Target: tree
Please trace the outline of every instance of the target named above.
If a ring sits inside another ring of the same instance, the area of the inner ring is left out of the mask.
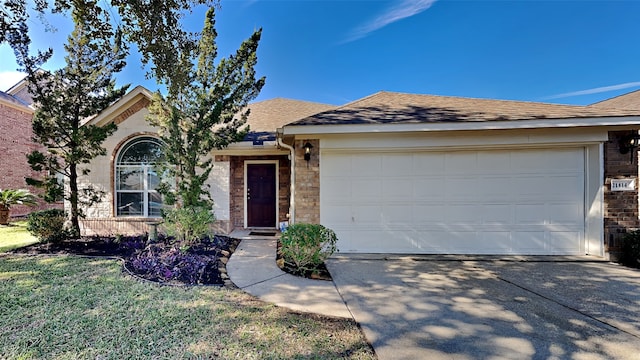
[[[255,66],[257,62],[257,49],[261,36],[261,29],[254,32],[248,39],[244,41],[234,55],[221,59],[216,63],[218,55],[216,42],[217,34],[215,27],[215,11],[211,7],[207,12],[201,37],[195,49],[176,54],[177,63],[159,79],[167,85],[168,93],[165,97],[157,91],[150,104],[148,122],[159,128],[159,134],[164,144],[164,161],[161,167],[161,174],[165,174],[159,189],[168,204],[175,204],[184,208],[205,208],[210,212],[212,200],[205,184],[213,167],[211,153],[212,149],[222,149],[232,143],[243,139],[248,129],[242,129],[249,114],[247,108],[248,102],[256,98],[265,83],[265,77],[256,79]]]
[[[124,41],[136,44],[144,65],[152,65],[148,75],[163,78],[176,63],[177,55],[176,49],[193,50],[196,46],[198,34],[185,32],[182,28],[181,22],[185,14],[191,13],[196,6],[203,5],[210,7],[218,5],[220,0],[111,0],[101,0],[102,6],[110,12],[117,14],[117,19],[93,19],[100,20],[117,21]],[[30,44],[29,31],[29,23],[36,23],[30,16],[37,15],[44,31],[53,31],[53,27],[46,21],[47,12],[61,13],[91,5],[96,2],[87,2],[80,0],[35,0],[31,3],[24,0],[0,0],[0,44],[7,42],[16,52],[21,47]],[[52,50],[42,50],[42,54],[50,56]]]
[[[112,76],[123,68],[126,52],[121,41],[120,32],[111,26],[108,13],[99,7],[96,0],[80,2],[70,11],[75,25],[66,45],[66,65],[61,69],[51,72],[38,70],[45,55],[29,56],[28,44],[16,48],[17,61],[26,69],[29,87],[36,109],[32,125],[35,142],[42,144],[47,148],[46,152],[35,151],[27,156],[32,169],[46,174],[40,179],[27,179],[27,184],[45,188],[45,200],[51,201],[62,196],[70,205],[70,235],[79,236],[79,218],[83,216],[82,207],[90,205],[100,200],[102,192],[89,186],[80,186],[77,178],[90,172],[82,166],[95,157],[106,154],[106,150],[101,146],[105,139],[116,130],[115,124],[103,126],[83,125],[85,121],[98,114],[124,95],[128,86],[116,88]],[[63,175],[67,181],[66,187],[59,183],[57,175]]]

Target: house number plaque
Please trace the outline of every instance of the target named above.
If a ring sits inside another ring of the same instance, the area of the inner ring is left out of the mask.
[[[635,189],[635,179],[612,179],[611,182],[611,191],[634,191]]]

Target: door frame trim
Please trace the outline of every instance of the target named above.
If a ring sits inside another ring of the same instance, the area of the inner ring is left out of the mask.
[[[279,212],[279,160],[275,159],[273,160],[244,160],[244,174],[243,187],[244,209],[244,228],[248,228],[248,206],[247,191],[248,187],[247,183],[248,175],[248,165],[257,164],[275,164],[275,217],[276,221],[272,228],[278,228]]]

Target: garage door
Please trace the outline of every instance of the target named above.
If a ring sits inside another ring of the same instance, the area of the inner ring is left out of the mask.
[[[457,151],[437,152],[366,152],[322,151],[320,188],[321,204],[321,223],[335,230],[339,239],[339,251],[346,252],[449,254],[502,254],[573,255],[584,254],[584,167],[584,148],[561,148],[553,149]]]

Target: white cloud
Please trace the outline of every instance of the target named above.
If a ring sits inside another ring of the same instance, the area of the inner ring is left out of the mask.
[[[9,89],[9,88],[17,83],[25,77],[26,74],[15,71],[2,71],[0,74],[0,91],[5,91]]]
[[[543,98],[545,100],[564,98],[585,95],[594,94],[612,91],[630,88],[635,87],[640,87],[640,82],[630,82],[626,83],[608,86],[600,87],[589,89],[559,94],[550,96]]]
[[[354,41],[364,37],[373,32],[390,24],[415,15],[420,13],[430,8],[437,0],[404,0],[395,6],[387,10],[386,12],[375,19],[359,27],[353,31],[343,43]]]

